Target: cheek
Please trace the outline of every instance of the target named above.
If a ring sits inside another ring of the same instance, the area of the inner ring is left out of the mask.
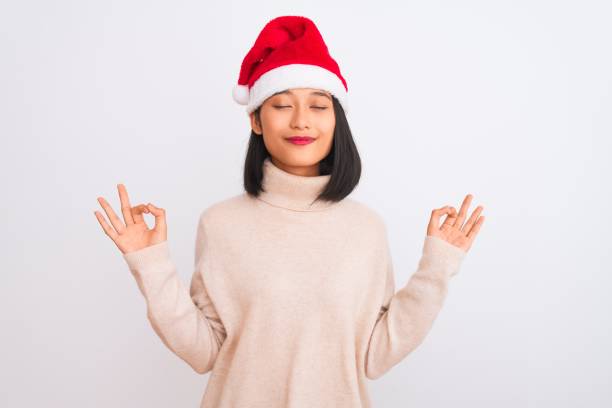
[[[332,136],[335,128],[335,118],[333,114],[323,119],[320,123],[320,129],[321,133],[326,135],[330,137]]]
[[[271,135],[280,133],[284,131],[288,127],[287,118],[283,115],[269,113],[263,117],[264,131]]]

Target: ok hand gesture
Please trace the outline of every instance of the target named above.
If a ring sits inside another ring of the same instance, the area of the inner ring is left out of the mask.
[[[468,193],[462,204],[459,214],[457,214],[455,208],[451,206],[447,206],[433,210],[427,230],[427,235],[440,238],[454,245],[467,252],[471,246],[485,219],[485,216],[479,216],[483,209],[483,206],[478,206],[469,219],[466,224],[462,226],[468,209],[473,197]],[[445,214],[449,214],[440,228],[439,226],[439,219]]]
[[[106,200],[102,197],[98,197],[98,201],[103,208],[113,227],[109,226],[102,214],[98,211],[94,211],[95,215],[107,236],[109,236],[120,250],[124,254],[142,249],[167,240],[167,228],[164,208],[159,208],[151,204],[141,204],[131,208],[126,188],[123,184],[117,184],[121,206],[121,210],[125,224],[119,219]],[[143,217],[143,213],[152,213],[155,218],[155,226],[150,230]]]

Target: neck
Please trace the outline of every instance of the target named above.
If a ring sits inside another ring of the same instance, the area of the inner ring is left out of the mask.
[[[315,201],[318,195],[324,190],[332,175],[305,176],[293,174],[286,171],[277,166],[272,162],[270,156],[264,160],[263,167],[262,191],[257,198],[274,206],[297,211],[315,211],[324,209],[329,207],[336,203],[320,200]]]

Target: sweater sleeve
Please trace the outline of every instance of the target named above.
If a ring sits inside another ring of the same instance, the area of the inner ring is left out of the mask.
[[[386,285],[384,301],[373,329],[366,355],[365,369],[367,378],[376,379],[383,375],[417,347],[425,338],[441,309],[447,293],[449,279],[458,273],[462,261],[466,254],[463,250],[437,237],[426,235],[421,257],[416,271],[405,286],[395,293],[393,266],[389,247],[387,243],[384,265],[386,277]]]
[[[199,374],[205,374],[212,369],[222,344],[226,337],[226,331],[205,288],[203,277],[210,264],[210,248],[204,224],[200,217],[195,246],[195,270],[192,276],[190,290],[185,286],[178,275],[175,265],[171,259],[167,240],[140,250],[122,254],[138,285],[140,291],[145,298],[147,309],[147,317],[153,329],[167,347],[187,363]]]

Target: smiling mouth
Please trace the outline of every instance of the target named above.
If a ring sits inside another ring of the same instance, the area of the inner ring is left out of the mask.
[[[295,137],[290,137],[285,139],[292,143],[301,145],[308,144],[316,140],[315,138],[309,137],[293,136]]]
[[[287,138],[287,140],[294,141],[311,141],[315,140],[314,138],[306,136],[295,136]]]

